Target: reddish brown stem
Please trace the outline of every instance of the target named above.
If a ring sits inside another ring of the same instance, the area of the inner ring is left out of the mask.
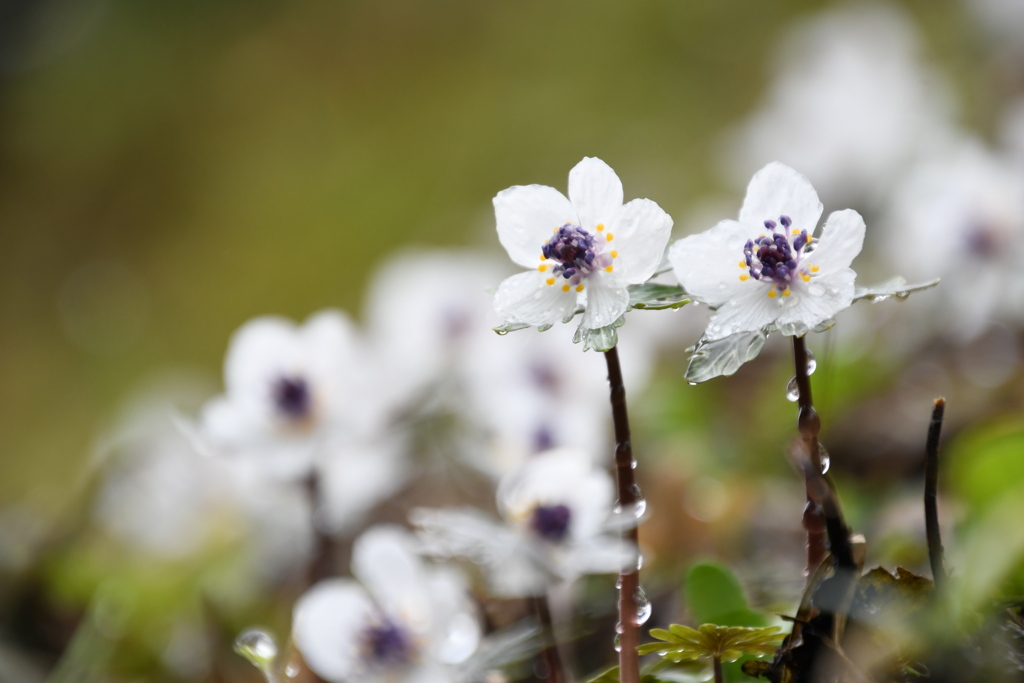
[[[321,487],[318,474],[314,471],[304,481],[310,509],[311,525],[314,536],[314,543],[313,554],[308,568],[307,585],[311,586],[330,575],[332,568],[334,556],[334,549],[333,540],[330,535],[323,531],[322,524],[319,520],[320,511],[323,504]]]
[[[719,656],[713,656],[713,663],[714,679],[715,683],[724,683],[724,678],[721,659]]]
[[[635,509],[640,496],[635,480],[630,432],[626,406],[625,391],[617,349],[613,347],[605,353],[610,389],[610,397],[616,442],[615,463],[619,505],[624,512]],[[639,586],[639,573],[635,568],[631,571],[621,573],[619,579],[618,620],[620,682],[623,683],[639,683],[639,657],[637,651],[639,640],[638,610],[636,597]],[[634,524],[623,532],[623,538],[635,547],[638,540],[637,528]]]
[[[807,371],[808,363],[808,355],[804,337],[793,337],[795,374],[798,390],[798,430],[803,448],[815,472],[822,472],[822,467],[819,442],[820,419],[813,405],[810,378]],[[807,500],[802,521],[807,534],[807,577],[811,576],[826,555],[826,525],[823,512],[818,504],[812,501],[809,488],[811,483],[805,477],[805,485],[808,489]]]

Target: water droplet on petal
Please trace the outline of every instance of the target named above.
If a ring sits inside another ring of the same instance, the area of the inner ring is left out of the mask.
[[[234,650],[263,672],[267,673],[278,653],[278,647],[272,636],[260,629],[251,629],[244,632],[237,637],[234,644]]]
[[[636,621],[637,625],[643,625],[650,618],[652,611],[652,607],[644,591],[638,586],[635,593],[635,597],[637,609]]]
[[[799,389],[796,376],[794,376],[788,382],[786,390],[786,397],[789,402],[796,402],[799,398]]]
[[[825,290],[821,285],[815,284],[811,284],[808,288],[808,292],[813,296],[820,296],[824,294]]]

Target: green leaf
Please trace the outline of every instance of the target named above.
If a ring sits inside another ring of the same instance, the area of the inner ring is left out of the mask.
[[[715,563],[707,562],[694,565],[687,574],[684,585],[686,603],[694,620],[699,623],[712,623],[730,626],[763,626],[768,623],[764,616],[750,609],[749,605],[740,582],[727,567]]]
[[[704,624],[697,630],[678,624],[671,624],[668,633],[659,629],[652,630],[651,634],[668,635],[661,642],[642,644],[638,650],[641,654],[658,653],[665,659],[675,662],[705,658],[718,658],[726,662],[735,661],[745,655],[766,656],[774,653],[783,637],[780,627],[770,627],[758,628]]]
[[[940,280],[937,278],[927,282],[909,285],[903,277],[896,277],[880,285],[869,287],[855,287],[853,302],[864,300],[875,303],[884,301],[894,296],[898,299],[906,299],[910,294],[931,288],[939,284]]]
[[[650,310],[677,309],[691,302],[691,300],[683,289],[677,285],[668,285],[653,283],[640,284],[628,287],[631,308]]]
[[[741,332],[712,342],[702,338],[694,348],[684,378],[691,383],[700,383],[721,376],[733,375],[742,364],[754,359],[759,354],[769,334],[764,330],[749,332]]]

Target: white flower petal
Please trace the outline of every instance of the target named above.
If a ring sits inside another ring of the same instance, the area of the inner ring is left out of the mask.
[[[765,220],[779,221],[780,216],[785,215],[792,219],[792,228],[812,233],[823,211],[823,207],[814,188],[805,176],[779,162],[773,162],[764,167],[754,175],[749,185],[739,217],[740,222],[750,226],[762,226]]]
[[[781,313],[779,297],[769,297],[767,292],[775,286],[771,283],[759,282],[738,296],[729,300],[717,310],[708,325],[706,336],[709,341],[723,338],[738,332],[759,330],[775,320]]]
[[[481,638],[481,629],[476,614],[476,608],[470,597],[466,583],[461,574],[449,567],[437,567],[431,574],[428,580],[433,609],[431,614],[433,623],[430,629],[428,649],[436,660],[449,664],[458,664],[469,658],[476,650]]]
[[[569,172],[568,194],[582,227],[592,234],[596,232],[596,226],[603,223],[609,226],[614,222],[623,204],[624,195],[621,182],[616,173],[604,162],[598,158],[586,157]]]
[[[506,322],[522,323],[539,326],[558,322],[572,314],[576,306],[577,294],[571,287],[569,291],[563,291],[566,284],[564,278],[552,276],[549,271],[545,274],[535,270],[509,277],[501,283],[494,297],[494,307],[500,317]],[[546,281],[554,277],[556,283],[549,285]]]
[[[256,318],[246,323],[233,334],[225,360],[224,375],[226,393],[233,396],[260,397],[269,394],[269,381],[274,374],[290,370],[294,360],[296,341],[296,325],[289,320],[273,316]]]
[[[618,254],[614,262],[614,269],[619,278],[628,284],[637,284],[645,282],[652,276],[662,259],[671,231],[673,223],[672,218],[654,202],[648,199],[636,199],[623,206],[614,227],[609,226],[614,232],[614,239],[606,248],[617,250]]]
[[[807,264],[820,266],[823,273],[831,273],[848,267],[862,249],[866,226],[864,220],[858,212],[848,209],[831,213],[823,229],[820,239],[805,260]]]
[[[299,598],[294,608],[293,627],[293,638],[296,646],[311,669],[321,677],[334,683],[342,683],[352,680],[362,667],[359,649],[361,632],[377,618],[377,611],[365,590],[353,581],[345,579],[330,579],[317,584]]]
[[[357,439],[340,437],[332,440],[325,446],[319,467],[323,492],[323,513],[331,533],[341,533],[350,530],[363,519],[367,511],[401,487],[412,473],[405,456],[406,439],[392,428],[370,438]]]
[[[554,231],[567,223],[577,223],[578,219],[574,207],[567,198],[554,188],[536,185],[514,186],[498,193],[493,199],[499,240],[513,261],[524,267],[533,268],[539,265],[542,247],[551,237]]]
[[[602,271],[595,271],[585,280],[586,302],[586,308],[580,325],[585,329],[596,329],[610,325],[626,312],[629,304],[629,292],[614,274],[607,274]]]
[[[850,306],[853,299],[855,274],[852,269],[845,268],[839,271],[816,277],[807,283],[800,282],[793,285],[793,292],[786,306],[778,316],[776,322],[783,334],[801,336],[813,330],[815,326],[833,317],[839,312]]]
[[[407,625],[419,632],[429,627],[429,616],[431,612],[430,595],[425,582],[426,578],[422,561],[417,555],[418,543],[411,533],[396,525],[378,525],[363,533],[353,544],[351,572],[367,589],[384,612],[392,619]]]
[[[723,220],[707,231],[686,237],[674,243],[668,251],[669,260],[680,283],[689,295],[711,306],[720,306],[730,299],[742,295],[748,288],[763,287],[763,284],[751,279],[740,281],[740,276],[748,273],[748,269],[739,267],[739,263],[744,260],[743,247],[747,240],[755,236],[751,227],[732,220]]]

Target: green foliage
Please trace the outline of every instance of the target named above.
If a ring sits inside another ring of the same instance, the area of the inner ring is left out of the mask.
[[[706,562],[694,565],[687,574],[685,581],[685,599],[693,619],[698,623],[714,623],[729,626],[746,626],[751,627],[764,626],[768,623],[763,615],[750,609],[740,582],[727,567],[714,563]]]
[[[645,284],[629,286],[630,304],[632,308],[649,310],[678,309],[691,302],[691,300],[681,286],[659,284],[650,282]]]
[[[714,658],[729,662],[737,660],[744,655],[765,656],[773,654],[783,637],[779,627],[754,628],[705,624],[696,629],[673,623],[668,630],[660,629],[652,629],[649,634],[663,642],[643,644],[638,649],[641,655],[655,653],[670,661],[677,662],[702,658]]]

